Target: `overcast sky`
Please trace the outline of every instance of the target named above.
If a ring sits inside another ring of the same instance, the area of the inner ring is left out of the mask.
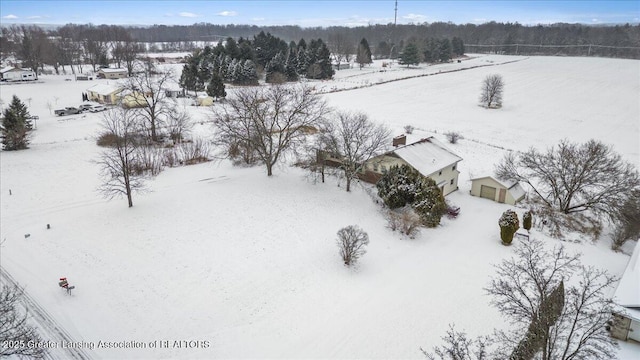
[[[174,24],[187,25],[201,22],[219,24],[281,25],[318,26],[364,26],[370,24],[385,24],[394,22],[394,0],[347,1],[343,0],[287,1],[216,1],[138,0],[96,0],[70,1],[48,0],[0,0],[0,20],[2,24],[56,24],[77,23],[131,25]],[[431,22],[482,23],[490,21],[505,22],[517,22],[525,25],[546,24],[559,22],[593,24],[640,23],[640,0],[578,1],[534,1],[480,1],[454,0],[446,1],[424,0],[398,0],[397,20],[399,24]]]

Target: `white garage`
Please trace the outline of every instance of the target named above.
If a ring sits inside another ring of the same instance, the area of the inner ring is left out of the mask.
[[[520,184],[516,181],[511,180],[505,181],[497,179],[491,176],[486,176],[472,179],[471,195],[489,199],[498,202],[513,205],[525,198],[526,193]]]

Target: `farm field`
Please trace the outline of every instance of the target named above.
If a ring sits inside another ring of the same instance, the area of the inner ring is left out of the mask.
[[[334,109],[366,112],[372,120],[389,125],[395,135],[401,134],[405,125],[415,126],[414,139],[433,135],[446,143],[443,133],[456,130],[465,138],[448,147],[461,156],[459,189],[446,198],[461,209],[461,215],[435,229],[424,229],[416,239],[405,239],[387,229],[383,212],[370,185],[356,186],[350,194],[335,177],[324,184],[311,182],[303,171],[283,163],[269,179],[263,167],[241,168],[224,161],[167,169],[147,183],[149,191],[134,196],[134,208],[127,208],[125,199],[104,200],[96,190],[100,182],[96,160],[100,151],[94,140],[99,132],[100,113],[55,117],[49,109],[78,105],[87,87],[107,80],[65,81],[66,76],[42,76],[37,83],[0,85],[1,102],[5,107],[15,93],[39,119],[30,150],[0,153],[0,263],[75,340],[87,343],[185,341],[185,347],[99,348],[87,350],[96,359],[128,358],[187,359],[232,358],[424,358],[419,348],[432,349],[452,323],[474,336],[507,326],[483,291],[498,262],[513,255],[513,248],[500,245],[497,219],[509,206],[470,196],[471,178],[488,175],[507,151],[546,148],[565,138],[579,143],[594,138],[613,146],[626,160],[640,166],[640,61],[623,59],[473,55],[460,63],[408,68],[395,64],[384,68],[379,60],[368,68],[338,71],[334,80],[310,82]],[[583,253],[583,262],[622,275],[634,244],[626,244],[624,254],[611,251],[607,230],[598,242],[553,240],[534,229],[530,236],[544,240],[549,247],[563,243],[570,251]],[[338,229],[355,223],[369,233],[371,243],[356,269],[343,267],[335,241]],[[478,106],[479,87],[486,74],[501,73],[506,83],[503,109],[487,110]],[[208,109],[189,107],[196,124],[193,134],[207,137],[211,132]],[[625,345],[618,358],[631,360],[640,353],[640,346]],[[70,297],[56,283],[65,276],[76,288]]]

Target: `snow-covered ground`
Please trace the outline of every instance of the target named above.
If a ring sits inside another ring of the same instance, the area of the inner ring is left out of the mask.
[[[458,63],[407,69],[396,64],[382,69],[381,61],[361,70],[356,68],[337,72],[335,80],[312,82],[334,109],[366,112],[372,119],[389,125],[397,136],[405,125],[416,126],[415,137],[434,135],[444,140],[443,132],[459,131],[465,138],[450,148],[461,156],[459,190],[447,198],[462,209],[457,220],[445,220],[438,229],[424,230],[415,240],[403,239],[386,228],[382,212],[364,185],[347,194],[333,178],[323,185],[310,182],[301,170],[282,165],[270,179],[262,168],[236,168],[225,161],[168,169],[147,184],[150,191],[134,197],[134,208],[127,208],[125,200],[106,201],[95,191],[100,181],[95,160],[100,150],[95,143],[100,113],[55,118],[48,109],[80,104],[81,93],[93,84],[107,80],[65,81],[65,76],[43,76],[38,83],[0,85],[1,104],[5,107],[16,93],[39,118],[30,150],[0,153],[0,264],[78,341],[97,346],[99,341],[137,341],[146,348],[95,348],[89,352],[97,358],[423,358],[419,348],[431,349],[452,323],[474,336],[488,333],[491,328],[506,326],[483,290],[494,272],[493,265],[513,254],[513,248],[501,246],[496,219],[510,206],[469,196],[470,178],[490,174],[507,149],[551,146],[564,137],[577,142],[595,138],[610,144],[629,161],[640,165],[640,61],[593,58],[476,56]],[[335,241],[336,230],[355,223],[369,233],[372,242],[355,270],[342,266]],[[611,252],[606,234],[599,242],[564,243],[570,250],[584,253],[583,261],[622,275],[629,255]],[[476,105],[482,79],[489,73],[501,73],[506,83],[503,109],[487,110]],[[192,107],[199,134],[208,132],[207,111]],[[76,288],[70,297],[57,286],[58,278],[66,276]],[[640,347],[625,345],[619,359],[631,359],[640,354]],[[546,238],[534,230],[532,236],[546,239],[551,247],[560,241]]]

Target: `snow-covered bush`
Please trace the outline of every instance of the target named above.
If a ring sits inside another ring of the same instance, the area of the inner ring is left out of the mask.
[[[341,229],[337,232],[338,238],[337,242],[341,257],[343,260],[345,265],[349,266],[357,262],[357,261],[366,251],[365,247],[369,242],[368,234],[356,225],[351,225]]]
[[[406,133],[407,134],[412,134],[415,129],[415,127],[411,125],[406,125],[405,127],[404,125],[404,129]]]
[[[531,229],[532,225],[532,212],[530,211],[525,211],[523,215],[523,228],[528,231]]]
[[[423,225],[429,227],[436,227],[440,222],[441,217],[446,213],[447,206],[440,190],[433,179],[424,177],[414,169],[406,165],[391,167],[381,178],[376,185],[378,191],[378,195],[389,208],[394,209],[409,205],[420,218]]]
[[[513,239],[514,235],[519,228],[519,220],[517,214],[513,211],[509,209],[504,212],[500,218],[498,223],[500,227],[500,234],[503,244],[510,245]]]

